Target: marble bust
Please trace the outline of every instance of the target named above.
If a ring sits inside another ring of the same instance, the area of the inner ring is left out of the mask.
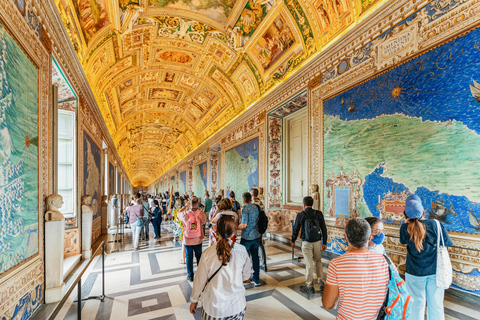
[[[46,200],[47,206],[47,210],[45,214],[45,222],[56,221],[60,221],[64,220],[64,216],[63,215],[59,210],[62,206],[64,202],[63,203],[63,198],[61,195],[55,194],[51,194],[53,195],[48,196]]]
[[[81,204],[82,214],[89,213],[93,213],[93,211],[91,207],[92,197],[89,195],[86,195],[82,196],[81,200],[82,206]]]
[[[320,210],[320,195],[318,191],[319,189],[318,185],[314,184],[311,184],[309,190],[310,196],[312,197],[314,201],[313,205],[313,209],[318,210]]]

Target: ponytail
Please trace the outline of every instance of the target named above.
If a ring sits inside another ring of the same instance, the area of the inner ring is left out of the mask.
[[[408,222],[408,226],[407,231],[410,235],[410,239],[414,242],[416,248],[419,252],[423,250],[423,240],[425,239],[426,233],[425,225],[422,223],[417,219],[410,219]]]
[[[236,234],[237,225],[235,221],[233,216],[221,216],[217,223],[217,236],[221,238],[217,243],[216,250],[217,248],[217,253],[219,260],[221,260],[223,265],[226,266],[230,262],[232,251],[234,244],[230,242],[230,238]]]

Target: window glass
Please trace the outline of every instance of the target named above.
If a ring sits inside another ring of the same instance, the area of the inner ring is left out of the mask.
[[[67,217],[73,217],[75,214],[75,163],[75,112],[60,110],[58,112],[58,183],[58,192],[63,198],[64,203],[59,210]]]

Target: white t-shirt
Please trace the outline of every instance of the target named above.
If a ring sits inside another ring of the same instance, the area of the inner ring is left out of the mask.
[[[245,289],[242,282],[249,279],[251,275],[251,263],[247,252],[244,246],[237,243],[236,242],[232,249],[230,261],[227,265],[222,267],[216,275],[211,280],[206,287],[203,293],[203,308],[208,315],[215,318],[223,318],[237,314],[244,310],[246,306]],[[205,250],[202,255],[194,280],[190,302],[194,303],[199,301],[203,289],[208,280],[217,270],[221,264],[216,251],[217,242]]]
[[[385,250],[383,244],[379,244],[381,245],[377,245],[374,247],[368,246],[368,249],[372,251],[376,252],[383,255],[384,253],[385,255]]]

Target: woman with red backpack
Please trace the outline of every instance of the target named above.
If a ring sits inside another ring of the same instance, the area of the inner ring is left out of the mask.
[[[192,282],[194,277],[193,266],[193,254],[194,252],[198,266],[202,253],[202,243],[204,236],[203,229],[203,225],[206,224],[206,216],[204,212],[198,209],[199,201],[197,197],[193,197],[188,204],[178,211],[177,215],[184,225],[184,240],[186,255],[187,272],[188,274],[187,279]]]

